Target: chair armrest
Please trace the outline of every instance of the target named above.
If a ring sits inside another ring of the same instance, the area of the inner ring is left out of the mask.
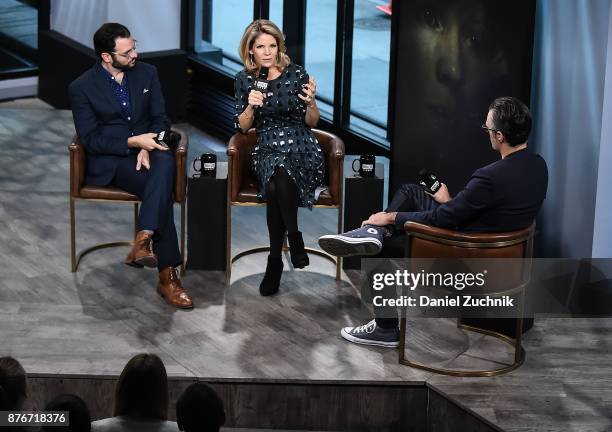
[[[72,140],[72,141],[68,147],[70,158],[70,196],[77,199],[80,195],[80,191],[83,186],[85,181],[86,163],[85,152],[77,135],[75,135]]]
[[[174,198],[176,203],[184,203],[186,198],[187,170],[187,160],[189,141],[188,136],[184,131],[174,128],[172,130],[180,135],[181,137],[175,151],[176,174],[175,179],[175,183]]]
[[[328,188],[334,204],[338,205],[342,201],[341,192],[341,187],[343,180],[343,168],[345,152],[344,143],[341,138],[328,132],[316,129],[312,129],[313,132],[317,138],[322,149],[325,153],[328,177]]]
[[[229,199],[233,202],[237,201],[238,194],[243,181],[243,170],[250,168],[246,166],[250,160],[250,152],[256,141],[256,134],[255,129],[251,129],[246,133],[237,133],[231,137],[227,147],[228,163],[228,185]]]
[[[459,243],[484,244],[516,242],[521,242],[530,238],[533,234],[535,227],[535,223],[524,229],[509,232],[489,233],[460,232],[431,226],[410,221],[408,221],[404,224],[404,228],[408,236],[414,236],[422,238],[438,239],[444,242],[455,242]]]

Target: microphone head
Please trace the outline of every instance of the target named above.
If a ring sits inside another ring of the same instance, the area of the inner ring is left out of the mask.
[[[418,177],[421,179],[425,178],[429,175],[429,171],[426,169],[421,169],[418,174]]]
[[[263,65],[260,69],[260,71],[258,77],[260,79],[267,80],[269,69],[268,67],[263,67]]]

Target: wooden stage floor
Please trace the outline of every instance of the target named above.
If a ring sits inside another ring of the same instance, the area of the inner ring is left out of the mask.
[[[243,258],[234,266],[231,283],[226,284],[223,272],[189,271],[182,280],[197,305],[193,311],[176,311],[165,304],[155,292],[156,272],[127,267],[121,263],[128,248],[101,250],[86,257],[75,275],[69,269],[68,161],[67,145],[74,131],[70,112],[53,110],[37,100],[0,104],[0,355],[13,355],[32,374],[118,375],[128,359],[138,352],[154,352],[161,356],[171,377],[257,380],[283,382],[318,381],[341,382],[387,382],[427,384],[488,421],[507,431],[612,431],[612,319],[565,319],[539,318],[523,340],[527,354],[525,365],[510,374],[493,378],[457,378],[437,376],[398,365],[396,350],[353,345],[339,336],[340,327],[369,321],[370,313],[361,303],[358,290],[352,282],[358,275],[344,275],[341,282],[334,281],[334,266],[314,256],[308,269],[294,271],[286,262],[279,296],[260,298],[257,288],[266,264],[264,253]],[[485,336],[467,336],[446,319],[412,321],[409,334],[419,347],[418,357],[452,366],[485,367],[511,357],[507,346]],[[77,203],[77,248],[103,241],[128,238],[131,232],[131,206]],[[264,209],[237,209],[233,214],[233,246],[236,251],[266,243]],[[300,212],[300,224],[309,243],[313,245],[318,236],[334,229],[335,211],[317,210]],[[191,158],[209,148],[224,159],[223,146],[203,133],[192,129]]]

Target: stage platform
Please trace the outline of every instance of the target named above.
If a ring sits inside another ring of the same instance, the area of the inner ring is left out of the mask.
[[[523,341],[527,354],[525,365],[507,375],[491,378],[457,378],[434,375],[399,365],[397,350],[354,345],[343,340],[338,332],[342,326],[366,323],[371,313],[362,305],[357,287],[358,273],[343,274],[341,282],[334,281],[335,268],[329,262],[313,256],[309,268],[294,271],[286,260],[279,296],[260,298],[257,289],[265,268],[266,254],[249,255],[235,264],[229,284],[223,272],[188,271],[182,281],[196,302],[194,311],[178,311],[166,305],[155,291],[156,272],[122,265],[127,248],[107,249],[86,256],[75,275],[69,271],[68,144],[74,130],[70,112],[53,110],[36,101],[0,105],[0,354],[16,357],[31,376],[32,407],[40,407],[48,396],[70,388],[83,394],[96,416],[107,415],[115,381],[129,357],[147,351],[160,355],[169,373],[173,398],[189,383],[199,379],[214,383],[228,403],[230,426],[273,429],[360,430],[356,425],[371,425],[371,430],[486,431],[612,431],[612,319],[564,319],[539,317]],[[480,368],[508,363],[512,353],[506,345],[486,336],[465,335],[451,320],[420,319],[409,322],[409,336],[420,349],[413,356],[452,367]],[[128,239],[131,233],[131,206],[77,203],[77,249],[102,241]],[[233,211],[233,249],[238,251],[267,242],[264,208],[238,208]],[[300,211],[300,224],[307,242],[313,246],[318,236],[335,229],[335,210]],[[224,160],[223,145],[184,124],[191,132],[190,159],[210,148]],[[319,415],[319,423],[307,419]]]

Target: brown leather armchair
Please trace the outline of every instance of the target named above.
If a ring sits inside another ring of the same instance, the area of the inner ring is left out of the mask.
[[[259,202],[257,198],[257,183],[252,173],[251,166],[251,152],[256,143],[256,136],[255,129],[250,129],[247,134],[239,133],[232,136],[229,142],[227,150],[228,160],[227,210],[226,275],[229,281],[231,274],[231,266],[233,262],[246,255],[270,250],[265,246],[259,247],[242,252],[232,258],[231,245],[231,206],[264,206],[265,202]],[[326,183],[329,188],[321,193],[313,207],[338,209],[338,233],[342,232],[343,195],[343,179],[344,143],[340,138],[330,133],[316,129],[312,129],[325,156],[326,170]],[[327,258],[336,264],[336,279],[340,281],[341,267],[341,259],[332,256],[318,249],[306,248],[307,252]]]
[[[476,233],[458,232],[434,227],[413,222],[407,222],[404,226],[407,235],[406,244],[406,257],[413,258],[478,258],[482,259],[515,258],[531,258],[533,250],[533,238],[535,223],[524,229],[502,233]],[[459,318],[458,327],[466,330],[484,334],[498,338],[514,347],[514,358],[511,364],[496,369],[486,370],[459,370],[442,368],[424,364],[406,358],[406,317],[401,317],[400,325],[399,363],[405,365],[445,375],[478,377],[499,375],[515,369],[524,362],[525,354],[521,341],[523,326],[523,313],[516,321],[515,338],[495,331],[465,324]],[[519,297],[519,304],[523,307],[524,291],[527,284],[531,260],[522,260],[522,266],[510,265],[504,269],[503,281],[506,290],[509,280],[513,288],[508,291]]]
[[[70,237],[71,259],[71,271],[76,272],[81,259],[87,254],[95,250],[117,246],[132,245],[132,241],[122,241],[98,244],[83,250],[77,256],[76,249],[76,217],[75,213],[76,201],[83,200],[101,202],[116,202],[133,203],[134,215],[134,234],[138,232],[138,213],[140,198],[114,186],[93,186],[85,184],[86,162],[85,148],[80,143],[79,138],[75,135],[71,143],[68,147],[70,156]],[[172,129],[181,135],[179,143],[175,151],[176,171],[174,194],[174,202],[180,205],[181,210],[180,223],[180,251],[184,258],[185,240],[185,211],[186,189],[186,162],[188,147],[188,137],[184,132],[177,129]],[[180,271],[184,273],[184,263]]]

